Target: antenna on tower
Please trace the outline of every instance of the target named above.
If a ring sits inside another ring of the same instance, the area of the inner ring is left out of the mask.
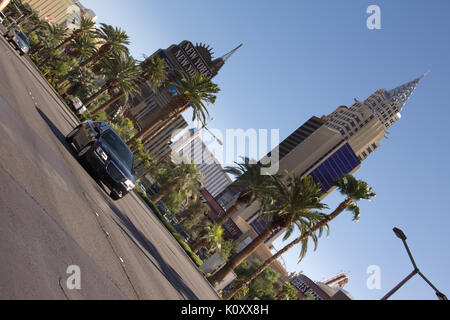
[[[221,57],[221,59],[225,62],[240,48],[244,45],[241,43],[240,45],[228,53]]]

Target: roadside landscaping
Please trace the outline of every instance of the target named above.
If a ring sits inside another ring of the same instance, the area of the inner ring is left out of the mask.
[[[139,188],[134,188],[135,191],[150,208],[156,215],[164,225],[166,228],[173,236],[188,255],[192,260],[198,267],[202,265],[203,261],[193,252],[190,247],[183,238],[167,220],[166,220],[157,207]]]

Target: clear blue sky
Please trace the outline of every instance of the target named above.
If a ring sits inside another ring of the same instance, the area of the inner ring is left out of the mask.
[[[95,10],[100,21],[123,27],[132,38],[131,51],[136,58],[185,40],[206,43],[213,47],[217,57],[241,43],[245,45],[232,57],[214,80],[222,90],[211,112],[215,119],[209,126],[223,130],[230,128],[253,128],[280,129],[280,139],[285,138],[313,115],[320,116],[331,112],[340,105],[352,105],[354,97],[363,100],[380,87],[389,89],[415,78],[427,71],[432,70],[422,81],[402,112],[403,117],[390,131],[389,139],[382,141],[381,147],[364,162],[357,176],[370,184],[379,195],[373,202],[361,203],[362,218],[358,224],[352,223],[350,214],[341,216],[331,226],[331,236],[321,239],[317,252],[311,250],[301,263],[297,264],[298,248],[283,256],[289,271],[303,271],[314,280],[321,280],[342,271],[349,273],[350,282],[346,288],[356,299],[379,299],[413,270],[402,244],[393,234],[392,228],[397,225],[407,234],[410,247],[422,272],[442,291],[450,297],[450,262],[448,228],[450,223],[449,196],[450,170],[447,165],[450,154],[448,146],[450,110],[449,106],[450,42],[449,1],[380,1],[376,0],[316,1],[270,1],[256,0],[236,1],[200,0],[191,1],[133,0],[127,1],[83,0],[84,5]],[[400,299],[435,299],[434,292],[418,277],[407,283],[393,298]],[[366,26],[366,8],[373,3],[381,8],[382,30],[368,30]],[[377,264],[381,269],[381,290],[368,290],[366,268]],[[332,209],[343,199],[336,192],[325,200]],[[276,247],[281,248],[283,243],[276,241]]]

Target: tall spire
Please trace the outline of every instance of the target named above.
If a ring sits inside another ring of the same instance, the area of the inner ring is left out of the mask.
[[[215,76],[219,71],[225,63],[239,48],[243,46],[243,44],[240,44],[240,45],[228,53],[221,57],[216,59],[210,63],[210,66],[212,70],[213,76]]]
[[[421,79],[423,79],[426,74],[428,74],[428,72],[416,79],[393,89],[385,93],[386,98],[393,102],[396,101],[400,104],[400,109],[403,108],[417,86]]]
[[[240,48],[244,45],[241,43],[240,45],[228,53],[221,57],[221,59],[225,62]]]

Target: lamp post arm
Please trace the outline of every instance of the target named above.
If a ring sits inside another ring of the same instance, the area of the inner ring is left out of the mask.
[[[403,243],[410,259],[413,265],[414,269],[418,269],[418,268],[413,257],[409,248],[406,242],[406,240],[402,240]]]
[[[447,300],[447,297],[438,290],[423,274],[419,271],[418,272],[418,273],[428,284],[436,293],[436,294],[439,298],[439,299],[443,300]]]
[[[408,281],[415,275],[419,272],[418,269],[414,269],[414,271],[412,272],[403,280],[395,287],[384,296],[381,300],[386,300],[390,297],[398,290]]]

